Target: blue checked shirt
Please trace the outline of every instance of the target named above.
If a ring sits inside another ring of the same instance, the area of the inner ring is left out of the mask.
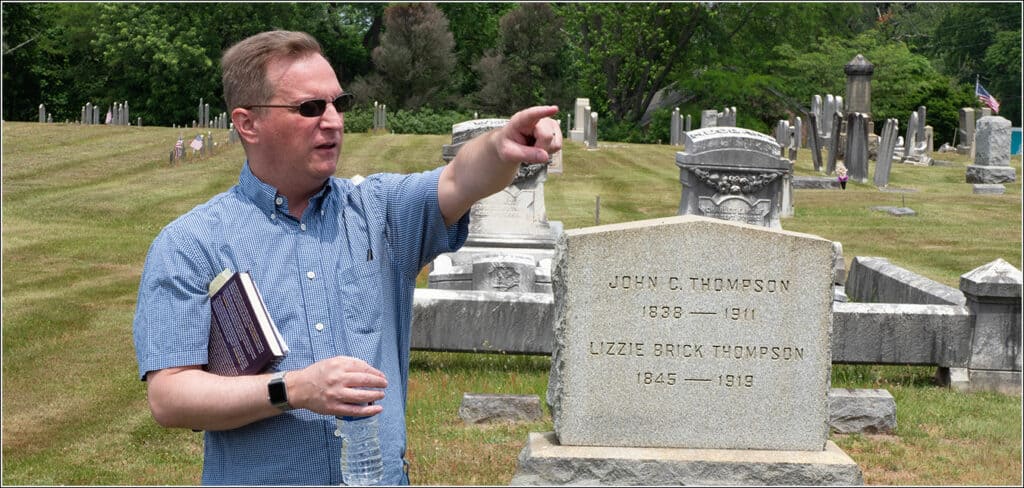
[[[224,268],[251,273],[291,351],[277,369],[296,370],[337,355],[359,357],[383,372],[388,379],[380,425],[385,471],[382,484],[408,484],[403,468],[406,440],[405,419],[413,293],[418,272],[438,254],[460,249],[468,234],[468,213],[455,225],[446,228],[437,200],[437,184],[441,169],[410,175],[374,174],[357,186],[348,180],[333,178],[310,201],[300,223],[287,213],[287,200],[272,187],[256,178],[245,164],[238,185],[190,211],[164,228],[150,247],[141,279],[133,330],[140,377],[163,368],[206,364],[211,311],[206,286]],[[340,439],[335,418],[303,410],[295,410],[228,431],[205,432],[203,484],[340,485],[343,481],[340,471]]]

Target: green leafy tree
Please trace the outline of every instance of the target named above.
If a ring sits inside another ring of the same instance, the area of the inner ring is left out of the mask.
[[[474,67],[487,51],[494,48],[498,42],[499,19],[517,5],[508,3],[447,2],[436,5],[449,20],[449,25],[455,41],[455,51],[457,63],[450,82],[459,94],[469,94],[479,90],[480,81],[474,71]]]
[[[481,80],[481,88],[474,98],[480,107],[495,114],[510,114],[522,108],[537,104],[559,104],[565,106],[570,102],[564,84],[563,58],[566,45],[561,32],[562,21],[546,3],[530,3],[521,5],[501,18],[498,47],[479,60],[475,68]]]
[[[1021,27],[1022,5],[1018,3],[980,3],[971,2],[951,4],[936,29],[932,48],[935,56],[943,62],[941,70],[958,81],[972,85],[978,78],[989,92],[1001,102],[1000,115],[1013,121],[1015,125],[1021,125]],[[981,106],[976,102],[967,106]]]
[[[448,21],[442,12],[433,4],[404,4],[387,7],[384,14],[384,30],[381,36],[381,44],[373,50],[372,56],[375,72],[365,77],[359,77],[351,84],[359,100],[364,103],[381,102],[394,109],[415,109],[423,106],[444,107],[452,104],[449,78],[456,63],[454,52],[454,38],[448,27]]]
[[[657,91],[668,85],[670,75],[684,59],[713,17],[713,13],[704,4],[690,3],[577,3],[559,8],[565,21],[572,48],[579,51],[572,68],[577,75],[577,89],[590,98],[592,107],[619,120],[639,121]]]

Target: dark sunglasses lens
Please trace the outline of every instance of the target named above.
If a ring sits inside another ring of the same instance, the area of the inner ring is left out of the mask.
[[[333,105],[334,103],[335,108],[339,113],[343,113],[352,108],[354,100],[354,96],[349,93],[344,93],[334,100]]]
[[[298,108],[299,114],[305,117],[317,117],[323,114],[326,108],[326,100],[310,100],[301,103]]]

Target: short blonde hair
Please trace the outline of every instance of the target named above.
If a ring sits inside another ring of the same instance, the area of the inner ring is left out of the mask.
[[[266,68],[271,61],[283,58],[299,59],[312,54],[323,55],[321,47],[317,40],[307,33],[278,30],[253,35],[240,41],[226,50],[221,59],[222,82],[224,89],[224,99],[229,112],[238,107],[266,103],[274,96],[275,86],[266,78]]]

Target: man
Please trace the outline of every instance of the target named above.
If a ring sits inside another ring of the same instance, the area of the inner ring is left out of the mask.
[[[350,181],[333,177],[342,145],[345,111],[350,101],[316,40],[304,33],[273,31],[252,36],[227,49],[221,62],[226,102],[247,156],[237,185],[170,223],[152,243],[143,272],[133,330],[141,378],[148,382],[148,400],[155,419],[162,426],[205,430],[203,484],[304,484],[337,485],[342,482],[335,417],[380,415],[380,431],[385,468],[383,484],[408,484],[405,466],[405,415],[413,292],[418,271],[439,254],[459,249],[468,235],[468,211],[474,202],[509,185],[522,162],[541,163],[562,146],[558,123],[550,118],[558,107],[534,107],[515,114],[508,125],[471,140],[450,164],[432,171],[410,175],[373,175],[357,186]],[[273,373],[224,378],[205,371],[210,317],[207,285],[223,269],[250,271],[291,351]]]

